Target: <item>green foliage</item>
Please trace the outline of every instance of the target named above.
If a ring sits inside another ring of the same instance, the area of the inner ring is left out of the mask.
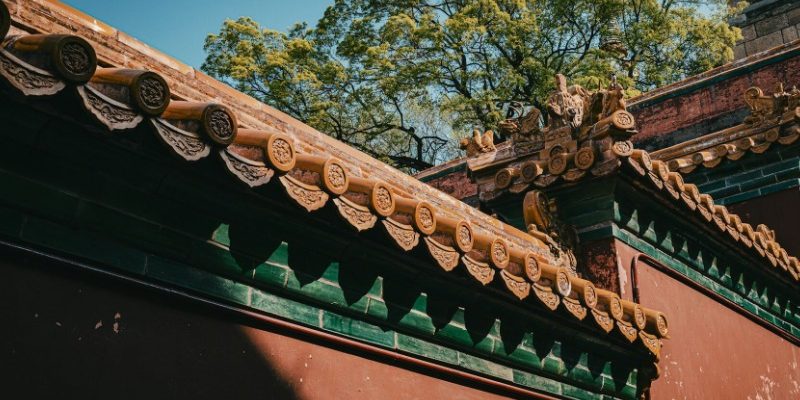
[[[492,129],[504,116],[500,102],[513,100],[540,106],[553,87],[552,78],[557,72],[590,89],[606,84],[613,73],[632,94],[664,85],[732,60],[732,48],[741,33],[726,22],[731,12],[726,1],[651,0],[335,0],[314,29],[298,24],[286,34],[263,28],[249,18],[225,22],[219,34],[209,36],[206,41],[207,58],[203,70],[333,136],[378,157],[409,169],[420,169],[454,155],[452,132],[463,132],[474,126]]]

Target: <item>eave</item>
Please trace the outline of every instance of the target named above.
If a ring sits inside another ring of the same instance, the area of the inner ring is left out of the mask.
[[[591,313],[593,322],[583,322],[608,334],[618,325],[628,341],[638,343],[657,356],[661,348],[659,338],[667,336],[665,318],[659,312],[621,301],[615,294],[595,289],[591,282],[566,274],[562,259],[556,258],[543,241],[476,210],[277,111],[151,49],[128,36],[56,2],[26,2],[13,8],[14,34],[20,34],[19,42],[33,42],[33,52],[46,53],[53,41],[66,39],[76,43],[75,54],[80,62],[67,67],[76,74],[69,77],[50,65],[27,61],[13,43],[0,52],[0,69],[6,92],[16,101],[62,117],[71,110],[82,110],[97,129],[120,136],[134,128],[146,129],[164,145],[164,149],[186,163],[198,165],[200,160],[218,159],[231,176],[250,189],[271,186],[310,214],[334,206],[340,218],[358,231],[383,230],[404,252],[423,247],[431,262],[447,272],[459,267],[482,286],[495,282],[521,301],[531,296],[554,312],[561,306],[580,321]],[[120,94],[119,88],[127,88],[129,94],[143,92],[145,76],[154,79],[152,98]],[[660,324],[648,324],[646,316],[659,316]],[[54,37],[56,32],[66,32],[68,36]],[[73,60],[57,59],[66,65]],[[104,67],[95,69],[95,60]],[[46,35],[32,37],[31,32]]]

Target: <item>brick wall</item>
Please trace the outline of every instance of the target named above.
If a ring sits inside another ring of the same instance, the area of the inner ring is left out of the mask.
[[[631,101],[629,109],[635,116],[639,133],[632,138],[637,147],[651,151],[667,147],[741,123],[750,112],[744,101],[744,93],[749,87],[757,86],[763,89],[765,93],[772,93],[777,85],[781,83],[786,85],[787,89],[795,85],[800,86],[800,47],[794,45],[763,58],[753,57],[745,63],[737,63],[726,65],[701,76],[691,78],[673,85],[653,91]]]
[[[735,48],[735,56],[737,60],[798,39],[798,34],[800,30],[800,2],[788,0],[763,0],[752,2],[734,23],[742,29],[743,38]]]
[[[448,174],[424,181],[429,185],[462,201],[475,207],[478,207],[478,193],[476,184],[470,180],[465,171],[456,171]]]

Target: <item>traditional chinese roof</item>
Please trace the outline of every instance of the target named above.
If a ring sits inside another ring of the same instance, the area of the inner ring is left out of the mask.
[[[0,48],[0,78],[5,96],[65,119],[75,105],[95,121],[91,129],[122,135],[134,128],[147,128],[166,150],[187,163],[216,157],[233,178],[250,188],[270,186],[281,189],[287,200],[322,218],[330,218],[321,209],[334,207],[340,218],[358,231],[382,230],[404,252],[421,247],[433,264],[446,271],[461,270],[483,285],[494,284],[521,300],[530,299],[552,311],[562,310],[601,329],[602,333],[619,332],[631,342],[638,342],[657,355],[661,346],[659,340],[668,334],[665,315],[619,298],[616,294],[599,289],[574,273],[575,261],[570,249],[557,246],[547,233],[528,234],[483,213],[337,141],[156,51],[116,30],[57,2],[26,2],[17,4],[12,13],[15,26]],[[0,12],[0,28],[8,20]],[[0,10],[6,11],[5,3],[0,3]]]
[[[764,259],[768,264],[777,269],[793,283],[800,281],[800,265],[797,258],[789,255],[785,249],[777,242],[774,231],[762,224],[755,227],[747,223],[743,223],[741,217],[731,212],[723,205],[716,205],[712,197],[699,191],[696,185],[684,182],[682,175],[678,172],[670,171],[665,162],[658,160],[653,160],[647,152],[642,150],[634,150],[624,164],[628,170],[632,170],[639,176],[649,181],[651,186],[664,193],[668,197],[680,204],[689,212],[697,214],[707,223],[717,227],[721,234]]]
[[[562,181],[573,182],[589,176],[603,176],[614,172],[619,166],[619,157],[630,154],[634,144],[629,140],[635,133],[635,119],[626,109],[622,88],[614,82],[608,89],[592,93],[577,85],[567,88],[564,76],[558,75],[556,79],[559,88],[548,101],[548,125],[539,127],[541,111],[534,108],[526,113],[520,110],[500,124],[500,130],[511,139],[498,146],[486,145],[486,140],[476,132],[472,141],[461,142],[468,152],[467,168],[478,186],[479,197],[483,201],[488,201],[506,192],[520,193],[537,188],[543,188]]]
[[[624,110],[624,103],[615,110],[606,102],[620,100],[608,92],[586,93],[581,88],[568,90],[576,97],[564,116],[550,115],[549,126],[529,128],[529,135],[524,137],[514,136],[502,146],[487,148],[472,152],[472,157],[467,159],[467,167],[477,185],[480,199],[489,201],[509,193],[516,194],[562,182],[573,182],[592,176],[600,176],[633,171],[638,178],[648,180],[658,191],[678,202],[689,211],[701,215],[701,220],[713,225],[738,245],[754,252],[768,264],[778,269],[792,282],[800,281],[800,269],[797,258],[791,257],[776,240],[774,231],[764,225],[752,226],[743,222],[739,216],[729,212],[725,206],[715,204],[712,196],[700,192],[696,185],[685,183],[682,175],[671,168],[689,170],[704,162],[711,165],[727,155],[732,158],[740,157],[745,151],[762,152],[774,142],[789,144],[795,142],[800,135],[796,121],[800,91],[793,89],[789,94],[780,90],[772,96],[764,96],[760,89],[752,88],[746,92],[747,101],[754,113],[742,125],[725,131],[728,142],[714,144],[706,140],[682,144],[676,149],[671,148],[657,154],[680,154],[681,150],[692,153],[668,161],[652,160],[649,152],[635,148],[629,139],[632,135],[633,117]],[[567,115],[590,114],[590,109],[614,110],[599,118],[590,118],[572,126],[564,126]],[[524,126],[527,116],[506,121],[515,126]],[[529,113],[538,116],[538,109]],[[596,107],[598,102],[607,104]]]
[[[714,168],[725,160],[739,161],[747,153],[762,154],[774,145],[789,145],[795,143],[800,136],[800,92],[795,88],[786,93],[781,85],[771,95],[764,95],[762,89],[755,87],[748,89],[743,95],[751,113],[741,124],[662,149],[652,152],[653,159],[664,161],[670,170],[690,173],[699,167]]]

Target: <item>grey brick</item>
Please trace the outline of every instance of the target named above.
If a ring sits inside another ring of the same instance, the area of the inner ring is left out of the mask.
[[[788,43],[798,39],[798,35],[797,30],[794,26],[789,26],[791,27],[784,28],[782,31],[783,39],[784,43]]]
[[[757,36],[754,25],[749,25],[740,29],[743,37],[743,42],[746,41],[754,40]]]
[[[736,59],[740,59],[746,57],[746,52],[745,47],[743,43],[739,43],[741,44],[736,45],[734,49],[734,58]]]
[[[795,25],[800,24],[800,7],[790,10],[786,13],[787,21],[790,25]]]
[[[755,24],[755,29],[758,36],[761,37],[780,30],[788,25],[786,15],[782,14],[769,18],[760,21]]]
[[[769,34],[765,36],[760,37],[752,41],[745,43],[745,46],[748,56],[770,49],[783,44],[783,38],[782,34],[779,30]]]

